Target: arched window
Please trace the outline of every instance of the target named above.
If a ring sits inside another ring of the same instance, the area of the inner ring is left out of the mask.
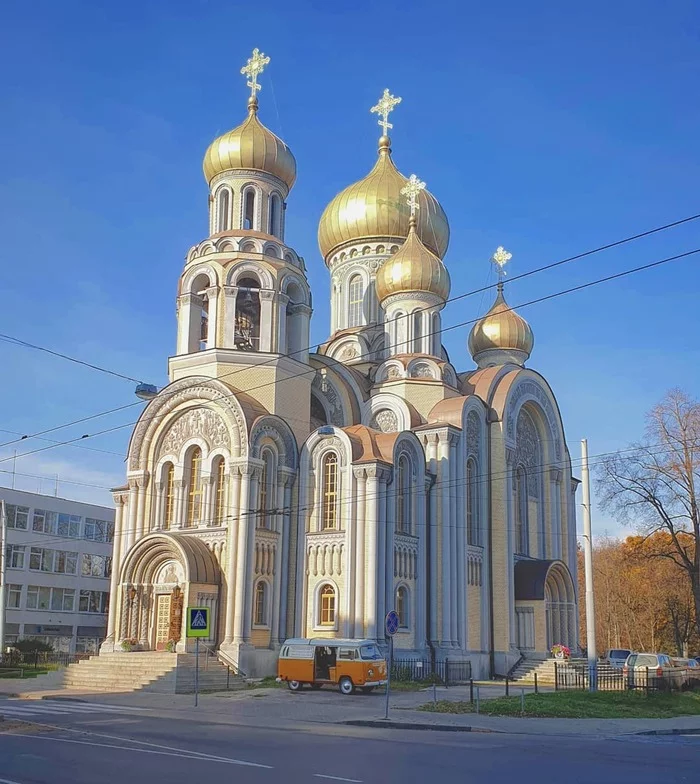
[[[278,195],[274,194],[270,197],[269,208],[269,233],[274,236],[279,236],[280,232],[279,228],[280,206],[280,200]]]
[[[254,599],[254,624],[257,626],[263,626],[267,625],[267,583],[263,580],[259,580],[256,585]]]
[[[214,525],[224,525],[226,514],[226,465],[223,457],[218,457],[214,465],[215,488],[215,494]]]
[[[528,522],[528,505],[527,476],[524,467],[520,466],[516,469],[515,484],[515,551],[520,554],[527,555],[529,551]]]
[[[249,188],[245,191],[244,200],[244,205],[243,228],[246,229],[254,229],[255,213],[255,207],[256,195],[253,188]]]
[[[396,605],[396,612],[399,618],[399,626],[404,629],[409,627],[409,604],[408,589],[404,586],[399,586],[396,591],[396,597],[395,601]]]
[[[199,345],[199,350],[204,351],[208,349],[209,327],[209,323],[208,298],[205,293],[200,296],[202,301],[201,310],[200,332]]]
[[[337,456],[334,452],[330,452],[323,458],[322,475],[322,528],[326,530],[338,528],[338,460]]]
[[[265,449],[262,453],[263,466],[260,482],[260,502],[258,518],[258,528],[272,529],[270,511],[275,508],[275,472],[274,457],[272,453],[269,449]]]
[[[319,625],[324,626],[334,626],[336,622],[336,595],[334,587],[329,584],[325,584],[320,591],[319,612]]]
[[[218,196],[218,219],[217,223],[219,232],[228,231],[230,228],[230,191],[226,187],[219,189]]]
[[[480,545],[478,511],[477,476],[476,463],[473,458],[469,458],[467,462],[466,473],[466,503],[467,525],[467,532],[468,544],[473,545]]]
[[[260,344],[260,298],[259,294],[260,286],[257,280],[251,277],[245,277],[238,282],[238,291],[236,299],[236,306],[234,332],[234,342],[237,349],[245,351],[258,351]]]
[[[363,309],[363,290],[362,277],[358,274],[351,276],[348,286],[349,295],[348,316],[348,327],[355,327],[362,325]]]
[[[420,311],[415,311],[413,314],[413,353],[422,353],[422,346],[421,323],[422,316]]]
[[[198,447],[194,447],[191,452],[188,467],[188,493],[187,522],[188,526],[193,526],[200,520],[202,511],[202,500],[203,492],[201,472],[202,450]]]
[[[411,514],[412,516],[411,500],[410,462],[407,455],[404,454],[399,457],[398,466],[396,508],[396,530],[400,533],[410,533],[411,529]]]
[[[175,486],[174,481],[175,473],[175,469],[173,464],[169,462],[164,465],[163,472],[164,483],[163,494],[163,516],[162,527],[167,530],[172,526],[175,506]]]

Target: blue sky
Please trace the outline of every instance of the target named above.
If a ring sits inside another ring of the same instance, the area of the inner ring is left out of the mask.
[[[305,257],[314,294],[313,341],[323,340],[328,334],[328,276],[315,242],[319,214],[338,190],[365,174],[374,162],[378,127],[369,110],[386,86],[404,99],[392,116],[394,159],[405,174],[416,172],[440,200],[450,219],[452,238],[446,259],[455,295],[494,281],[488,258],[499,243],[513,252],[512,275],[699,211],[700,65],[700,12],[693,0],[670,2],[454,2],[270,2],[255,5],[215,0],[39,2],[12,2],[4,9],[0,51],[4,109],[0,132],[0,235],[2,239],[3,291],[0,330],[162,385],[175,341],[175,291],[187,249],[207,234],[207,191],[200,167],[204,151],[215,135],[237,125],[245,115],[246,88],[239,70],[255,45],[273,58],[262,80],[260,117],[295,151],[299,175],[287,209],[287,241]],[[520,311],[535,329],[536,345],[530,364],[546,376],[557,393],[574,457],[585,435],[592,455],[619,448],[641,435],[645,412],[673,385],[697,395],[700,321],[697,299],[700,260],[696,257]],[[133,401],[132,384],[0,342],[5,381],[0,390],[0,441]],[[60,495],[109,504],[108,492],[67,482],[106,486],[122,483],[129,426],[82,445],[52,449],[17,460],[17,472],[61,476]],[[592,279],[700,246],[700,222],[518,282],[506,289],[512,305]],[[444,326],[481,316],[493,296],[488,292],[447,307]],[[48,436],[59,440],[134,421],[137,408]],[[446,332],[444,343],[459,371],[471,367],[465,327]],[[17,487],[53,492],[52,482],[17,476]],[[598,514],[596,529],[615,531],[615,523]],[[16,446],[20,454],[48,444],[33,440]],[[0,449],[0,458],[12,455],[13,446]]]

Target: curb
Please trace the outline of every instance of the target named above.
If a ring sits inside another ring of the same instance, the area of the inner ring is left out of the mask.
[[[689,735],[700,735],[700,728],[694,728],[682,729],[674,728],[672,729],[651,730],[634,733],[634,735],[645,736],[666,736]]]
[[[472,726],[448,725],[444,725],[414,722],[394,722],[390,720],[369,720],[358,719],[342,721],[337,723],[342,725],[351,726],[383,728],[402,730],[420,730],[450,732],[490,732],[490,730],[472,729]]]

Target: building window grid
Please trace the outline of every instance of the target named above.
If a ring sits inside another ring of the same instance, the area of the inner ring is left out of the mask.
[[[323,458],[322,479],[322,528],[325,530],[333,530],[338,528],[338,460],[337,456],[334,452],[330,452]]]
[[[32,530],[37,533],[45,533],[67,538],[80,538],[82,518],[78,515],[73,515],[66,513],[59,513],[48,510],[35,509],[32,522]]]
[[[6,562],[7,568],[18,569],[25,569],[25,560],[26,546],[22,545],[15,545],[11,544],[6,546]]]
[[[334,626],[336,619],[336,592],[332,585],[326,583],[321,590],[320,595],[320,626]]]
[[[112,565],[112,557],[94,554],[83,554],[81,568],[81,576],[86,577],[107,578],[111,577]]]
[[[224,458],[219,458],[216,465],[216,473],[215,516],[214,524],[222,525],[225,520],[226,486],[226,466]]]
[[[54,587],[29,585],[27,588],[27,599],[26,608],[29,610],[48,610],[56,612],[73,612],[75,603],[75,589]]]
[[[167,530],[172,526],[175,506],[175,484],[174,480],[175,474],[175,469],[173,463],[168,463],[166,467],[165,474],[164,505],[163,528]]]
[[[29,507],[27,507],[11,504],[6,504],[6,515],[7,527],[13,529],[24,530],[28,530]]]
[[[267,585],[264,580],[260,580],[256,585],[255,594],[254,619],[254,624],[257,626],[265,626],[267,623],[267,606]]]
[[[114,521],[109,521],[101,520],[93,518],[85,518],[83,538],[90,541],[112,543],[114,539]]]
[[[103,614],[108,611],[109,597],[109,592],[81,589],[79,595],[79,604],[78,611],[82,613],[96,613]]]
[[[29,570],[61,574],[68,574],[73,575],[77,574],[77,566],[78,552],[55,550],[37,547],[30,547]]]
[[[355,275],[350,278],[348,289],[349,293],[348,322],[348,327],[356,327],[362,325],[363,291],[362,277],[359,275]]]
[[[7,583],[6,602],[6,607],[9,609],[21,609],[22,585],[20,584],[15,584]]]
[[[202,451],[199,447],[195,447],[192,451],[189,466],[189,489],[187,521],[189,526],[193,526],[201,518],[203,489],[201,478]]]
[[[480,545],[478,509],[477,476],[477,470],[476,463],[472,457],[467,461],[466,478],[466,502],[467,524],[467,532],[468,544],[477,546]]]

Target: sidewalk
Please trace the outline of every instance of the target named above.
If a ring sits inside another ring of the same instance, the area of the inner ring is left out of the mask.
[[[317,729],[319,725],[342,727],[389,727],[405,730],[416,729],[459,732],[491,732],[545,736],[573,736],[606,737],[645,733],[666,734],[682,732],[700,734],[700,715],[666,719],[558,719],[495,717],[472,714],[439,714],[416,710],[417,706],[433,701],[432,691],[392,693],[390,700],[390,720],[388,724],[383,719],[385,707],[384,694],[342,696],[336,690],[304,691],[294,694],[284,689],[269,688],[200,695],[198,709],[193,707],[193,695],[160,694],[147,692],[111,693],[85,693],[71,690],[23,691],[21,696],[27,699],[66,699],[134,707],[150,710],[160,716],[191,718],[195,710],[200,720],[206,722],[290,730]],[[462,700],[469,698],[469,686],[460,686],[437,690],[438,699]],[[482,697],[503,695],[503,685],[482,686]],[[0,714],[2,714],[2,699],[0,695]]]

